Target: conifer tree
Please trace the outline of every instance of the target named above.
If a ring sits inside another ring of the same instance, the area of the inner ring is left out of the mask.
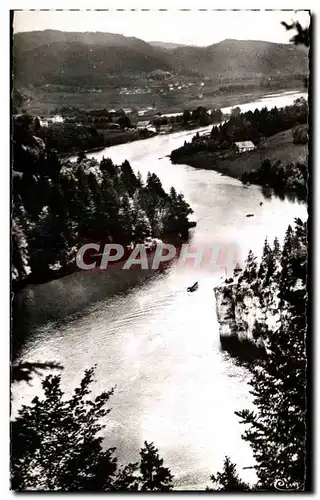
[[[279,259],[281,254],[281,250],[279,241],[277,237],[275,237],[273,245],[273,253],[276,260],[278,260]]]
[[[113,391],[103,393],[92,400],[88,399],[90,385],[93,380],[93,368],[86,371],[80,385],[74,392],[70,399],[65,399],[61,386],[61,375],[49,375],[43,382],[44,398],[35,397],[30,407],[24,406],[20,409],[17,419],[12,422],[11,432],[12,446],[12,460],[11,464],[12,478],[12,488],[16,490],[37,489],[59,491],[90,490],[106,490],[110,489],[117,466],[113,448],[102,450],[102,436],[97,436],[103,427],[98,420],[105,417],[110,410],[104,408]]]
[[[262,280],[266,277],[268,269],[268,263],[271,250],[270,246],[266,237],[264,244],[262,255],[261,259],[258,273],[258,277]]]
[[[144,447],[140,452],[140,473],[141,491],[171,491],[173,486],[172,483],[173,477],[169,469],[163,466],[163,459],[159,457],[158,449],[155,447],[153,443],[147,443],[145,440]]]
[[[252,283],[257,277],[257,265],[256,258],[253,253],[252,250],[249,250],[248,256],[245,262],[245,268],[243,274],[243,279],[247,281],[248,283]]]
[[[229,457],[226,455],[224,462],[223,471],[211,476],[210,478],[214,485],[214,489],[207,488],[207,491],[223,491],[228,492],[249,491],[250,489],[249,485],[242,481],[237,473],[236,468],[236,464],[232,463]]]
[[[173,476],[168,468],[164,467],[163,461],[153,443],[145,443],[140,452],[140,461],[117,468],[116,448],[103,448],[103,438],[101,431],[106,427],[106,418],[111,410],[105,408],[113,391],[104,392],[93,399],[90,388],[93,381],[94,367],[85,371],[83,379],[70,398],[66,398],[61,388],[61,375],[48,375],[42,383],[44,393],[43,397],[35,397],[30,406],[23,405],[18,412],[17,418],[11,423],[11,481],[12,489],[20,491],[36,490],[51,491],[171,491]],[[38,370],[62,369],[61,365],[54,363],[25,363],[12,367],[12,381],[29,381]]]

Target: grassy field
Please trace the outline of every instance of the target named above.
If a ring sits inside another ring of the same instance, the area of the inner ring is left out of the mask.
[[[47,115],[56,108],[60,108],[64,106],[72,106],[84,109],[118,109],[127,107],[140,109],[155,106],[161,113],[181,112],[185,109],[194,109],[199,106],[203,106],[208,109],[219,108],[249,102],[270,93],[292,90],[304,91],[301,81],[294,80],[286,84],[269,89],[257,87],[234,91],[226,89],[222,91],[212,88],[204,90],[202,98],[197,95],[191,95],[181,91],[174,91],[166,95],[157,93],[130,95],[119,95],[119,90],[107,88],[97,92],[92,89],[84,89],[77,91],[70,91],[69,87],[49,88],[44,87],[21,89],[22,93],[31,99],[22,106],[32,114]]]
[[[292,128],[268,138],[262,144],[252,151],[244,153],[240,153],[225,159],[217,159],[215,155],[205,152],[198,153],[180,160],[179,163],[186,163],[197,168],[217,170],[219,172],[236,178],[240,178],[244,172],[248,172],[256,170],[260,165],[263,160],[268,158],[272,161],[281,160],[284,164],[301,160],[304,161],[307,159],[307,145],[293,144],[292,133]]]
[[[272,161],[280,160],[284,163],[296,162],[300,160],[305,161],[307,157],[307,145],[293,144],[292,133],[292,129],[289,130],[279,133],[266,139],[262,145],[250,152],[239,154],[233,159],[226,160],[222,160],[221,164],[221,168],[231,169],[233,173],[233,176],[241,177],[242,173],[246,171],[249,172],[258,168],[263,160],[268,158]]]

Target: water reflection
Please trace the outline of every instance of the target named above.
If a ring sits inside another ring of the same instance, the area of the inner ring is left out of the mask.
[[[296,203],[304,205],[307,201],[301,196],[297,196],[299,195],[292,191],[286,191],[269,187],[270,186],[259,186],[261,191],[261,192],[266,199],[272,199],[272,197],[277,197],[281,200],[288,200],[293,203]]]

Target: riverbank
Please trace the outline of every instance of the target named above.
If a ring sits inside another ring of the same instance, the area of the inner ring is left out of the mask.
[[[202,151],[188,152],[184,154],[183,149],[179,155],[171,155],[171,162],[177,164],[186,164],[199,169],[214,170],[222,174],[244,181],[251,183],[261,184],[260,182],[250,181],[259,170],[264,161],[270,161],[271,164],[280,161],[284,167],[293,163],[306,164],[308,149],[307,145],[301,144],[293,144],[292,129],[290,129],[270,137],[259,143],[254,150],[240,153],[235,151],[219,152]],[[285,186],[281,192],[295,193],[300,197],[306,196],[306,190],[298,188],[294,184]],[[264,187],[277,187],[271,185]]]
[[[236,358],[244,362],[251,361],[256,357],[263,358],[267,357],[269,348],[268,337],[277,334],[288,311],[288,300],[293,301],[292,297],[299,299],[305,298],[306,260],[306,223],[298,218],[287,227],[282,246],[276,238],[273,243],[265,239],[261,257],[259,261],[250,249],[243,270],[239,265],[234,269],[233,276],[214,288],[216,300],[216,311],[219,324],[219,331],[221,347]]]
[[[12,294],[17,294],[24,288],[29,285],[39,285],[47,283],[51,281],[58,280],[66,276],[83,271],[77,266],[76,259],[77,249],[74,253],[74,257],[65,265],[59,265],[56,269],[52,268],[47,268],[41,272],[25,274],[23,277],[16,280],[12,280],[11,287]],[[190,235],[188,230],[195,228],[197,224],[195,221],[188,221],[188,222],[185,228],[181,229],[181,233],[175,235],[168,233],[162,235],[163,241],[174,245],[178,248],[184,242],[188,242]],[[125,261],[131,253],[131,250],[128,255],[119,262],[109,262],[109,268],[117,268],[123,265]],[[88,263],[84,257],[85,264],[91,264],[95,262],[97,269],[100,265],[102,254],[100,256],[97,260],[89,258]],[[152,263],[150,263],[155,251],[155,247],[153,247],[151,251],[147,249],[148,262],[151,270]],[[141,271],[143,270],[140,265],[133,265],[132,267],[136,272],[137,266]],[[104,247],[104,243],[100,243],[100,248]],[[82,246],[79,244],[78,249]],[[138,255],[136,259],[140,259]]]
[[[190,101],[180,108],[174,107],[154,111],[150,111],[143,115],[143,121],[151,121],[156,118],[160,119],[167,118],[171,129],[165,132],[160,132],[169,135],[181,131],[189,131],[202,125],[198,123],[170,123],[170,117],[174,117],[183,114],[184,109],[195,109],[200,106],[209,110],[213,109],[220,109],[228,115],[233,105],[242,106],[254,101],[258,102],[276,97],[290,98],[291,95],[303,92],[303,88],[295,87],[291,89],[281,87],[268,90],[255,89],[248,92],[214,95],[209,99],[196,102]],[[99,151],[107,147],[128,143],[145,139],[158,135],[160,131],[154,132],[147,129],[133,129],[123,130],[101,129],[97,127],[96,132],[100,137],[99,141],[101,145],[91,147],[84,143],[82,146],[70,144],[67,151],[61,151],[61,139],[65,140],[65,133],[53,143],[50,147],[57,149],[60,156],[65,157],[77,154],[80,149],[85,153],[89,153]],[[63,128],[63,124],[54,124],[55,129]],[[129,115],[131,120],[134,120],[134,115]],[[212,121],[212,125],[216,125],[216,121]],[[156,111],[161,114],[155,115]]]
[[[99,146],[90,146],[88,141],[79,142],[75,147],[73,140],[68,144],[64,144],[62,149],[61,144],[61,140],[65,135],[64,125],[59,124],[58,128],[55,124],[55,136],[54,140],[47,141],[47,145],[49,148],[57,151],[60,158],[67,158],[71,156],[77,155],[80,151],[85,154],[94,152],[98,152],[108,147],[124,144],[140,140],[148,139],[157,135],[157,133],[147,130],[137,130],[117,131],[97,130]],[[44,133],[42,132],[41,137],[46,143],[46,137]],[[60,126],[61,131],[57,132]]]
[[[275,160],[280,160],[283,162],[307,161],[307,146],[302,144],[294,144],[292,137],[292,129],[276,134],[266,139],[253,150],[241,153],[229,152],[221,154],[207,151],[201,151],[193,153],[183,154],[183,152],[177,157],[170,156],[173,163],[180,164],[186,164],[196,168],[214,170],[225,175],[241,180],[243,174],[254,171],[259,167],[262,161],[266,159]]]

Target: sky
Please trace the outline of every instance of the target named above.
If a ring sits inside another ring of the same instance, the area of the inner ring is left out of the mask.
[[[33,10],[15,11],[13,28],[15,32],[51,29],[66,31],[98,31],[122,34],[126,36],[133,36],[147,41],[160,41],[202,46],[206,46],[225,39],[254,40],[262,40],[283,43],[288,43],[291,36],[280,23],[284,21],[289,23],[293,20],[299,20],[303,26],[309,25],[309,15],[307,11],[243,11],[217,11],[211,10],[201,11],[197,10],[185,11],[171,9],[167,11],[137,11],[118,11],[114,10],[104,11],[85,10],[75,11],[47,11]]]

